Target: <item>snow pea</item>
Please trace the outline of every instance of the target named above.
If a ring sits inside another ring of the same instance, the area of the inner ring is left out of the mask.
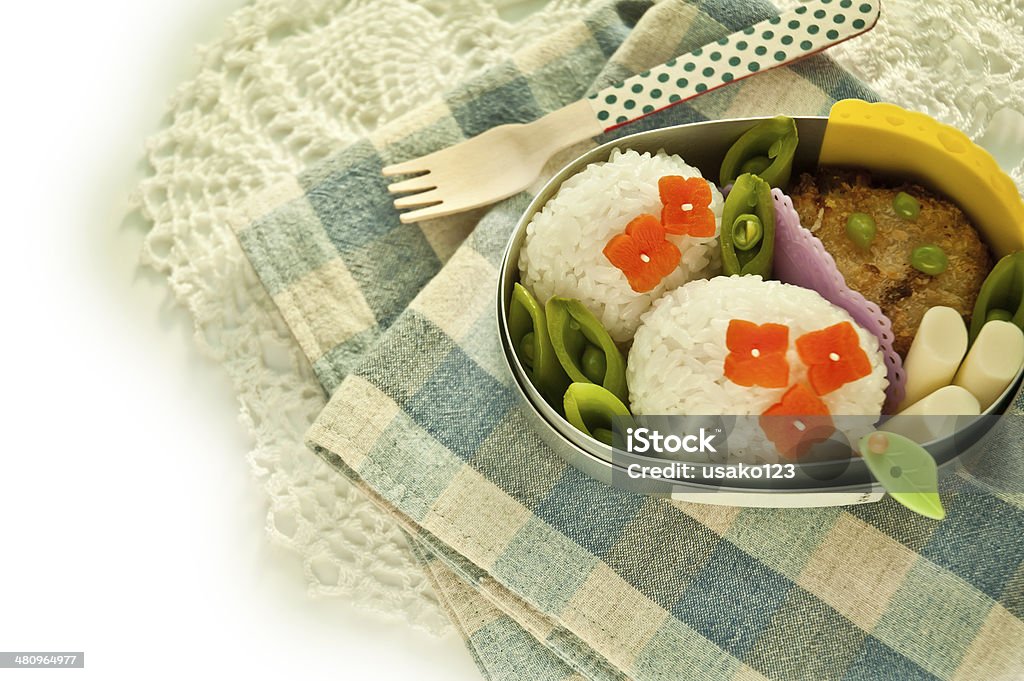
[[[573,382],[566,391],[564,398],[564,408],[567,420],[575,427],[584,433],[608,445],[613,445],[614,422],[616,418],[625,419],[619,423],[621,427],[629,427],[633,425],[630,411],[616,395],[599,385],[586,382]]]
[[[1024,330],[1024,251],[1017,251],[1002,258],[998,261],[984,281],[980,290],[973,310],[969,338],[972,344],[986,322],[995,319],[1010,321]]]
[[[523,365],[530,380],[546,399],[556,406],[561,404],[563,394],[570,381],[559,363],[550,339],[544,309],[527,289],[517,282],[514,288],[509,310],[508,326],[514,350]]]
[[[724,156],[720,171],[720,185],[724,187],[736,181],[739,175],[746,173],[755,173],[763,179],[772,187],[785,188],[791,176],[793,161],[799,140],[796,123],[791,117],[778,116],[760,122],[745,132],[730,148]]]
[[[726,199],[723,209],[721,240],[724,273],[728,275],[758,274],[767,279],[771,276],[774,251],[775,222],[774,205],[769,184],[759,176],[751,174],[743,174],[736,179]],[[760,237],[755,241],[749,239],[742,243],[735,241],[738,235],[746,236],[751,217],[755,218],[759,224]]]
[[[625,360],[607,331],[600,322],[579,300],[554,296],[545,305],[548,331],[554,351],[565,373],[575,382],[591,383],[603,386],[622,402],[628,400],[625,373]]]

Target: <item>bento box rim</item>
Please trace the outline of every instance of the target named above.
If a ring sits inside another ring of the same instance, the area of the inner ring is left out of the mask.
[[[766,115],[701,121],[641,131],[605,142],[571,159],[540,187],[520,216],[506,244],[500,264],[497,292],[497,312],[498,332],[506,367],[510,373],[520,397],[557,438],[576,453],[609,468],[615,467],[611,460],[612,448],[575,428],[546,402],[533,385],[513,348],[507,322],[507,292],[518,278],[518,257],[512,262],[513,250],[518,255],[527,225],[565,180],[579,172],[589,164],[608,157],[615,148],[630,147],[633,141],[701,127],[726,128],[752,124],[775,117]],[[810,115],[806,116],[791,116],[801,128],[801,139],[794,168],[802,167],[801,162],[811,158],[805,133],[810,129],[814,133],[810,143],[815,146],[813,157],[816,164],[828,116]],[[772,488],[736,488],[710,483],[697,483],[697,485],[741,492],[772,491],[782,493],[812,492],[870,488],[875,484],[863,462],[855,461],[861,480],[848,485],[790,489]],[[1024,373],[1023,367],[1011,383],[983,414],[995,414],[1002,418],[1020,395]],[[952,466],[966,453],[966,449],[939,463],[941,468]],[[694,481],[668,480],[666,482],[694,485]],[[937,444],[940,440],[924,444],[926,448]]]

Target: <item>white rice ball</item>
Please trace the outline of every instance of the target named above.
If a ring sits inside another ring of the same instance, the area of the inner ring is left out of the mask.
[[[683,254],[678,267],[649,292],[639,293],[632,290],[624,274],[608,261],[602,251],[612,237],[623,232],[629,223],[644,212],[660,217],[662,209],[658,187],[658,180],[663,176],[702,177],[699,170],[687,164],[678,155],[640,153],[615,149],[607,163],[595,163],[563,183],[557,193],[529,223],[519,262],[521,281],[542,304],[555,295],[576,298],[595,314],[616,342],[626,342],[633,336],[641,317],[659,297],[689,281],[714,275],[720,271],[720,255],[717,237],[720,231],[723,197],[710,181],[712,199],[710,208],[716,217],[715,237],[666,236]]]
[[[721,276],[706,280],[693,281],[661,297],[644,317],[635,335],[627,365],[627,381],[634,415],[758,415],[779,401],[790,385],[807,381],[807,369],[797,353],[794,341],[804,334],[846,321],[851,323],[872,366],[872,372],[821,397],[832,415],[879,416],[887,388],[886,370],[876,337],[855,323],[846,311],[833,305],[812,290],[754,276]],[[735,384],[724,376],[727,327],[734,318],[759,324],[776,323],[789,326],[789,383],[783,388],[746,387]]]
[[[856,416],[835,422],[852,443],[871,430],[881,411],[887,385],[886,370],[876,337],[856,324],[846,311],[831,304],[815,291],[775,281],[764,281],[758,276],[721,276],[708,280],[693,281],[663,296],[642,319],[627,360],[627,378],[633,415],[728,416],[758,416],[781,400],[786,391],[797,383],[807,383],[807,369],[796,351],[795,340],[805,333],[850,321],[871,364],[871,374],[846,384],[821,397],[832,415]],[[735,384],[724,376],[727,328],[733,318],[760,324],[775,323],[789,326],[789,344],[786,356],[789,367],[789,381],[783,388],[746,387]],[[727,435],[729,462],[772,463],[781,460],[776,448],[768,443],[756,418],[737,419]],[[714,454],[689,456],[694,461],[724,461],[724,451]],[[691,419],[688,432],[696,432],[699,419]]]

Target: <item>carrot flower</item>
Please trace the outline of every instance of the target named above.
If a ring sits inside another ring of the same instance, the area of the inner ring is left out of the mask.
[[[632,289],[640,294],[654,289],[662,279],[676,269],[681,259],[681,253],[674,244],[666,240],[666,231],[657,217],[649,214],[643,214],[631,221],[627,226],[624,233],[614,236],[606,245],[603,252],[607,259],[625,275]]]
[[[819,395],[825,395],[848,383],[859,379],[871,373],[871,362],[860,345],[859,338],[853,326],[848,322],[842,322],[826,328],[805,334],[796,340],[796,349],[801,359],[808,368],[808,379],[815,392]]]
[[[786,392],[780,401],[766,410],[759,419],[759,425],[783,457],[792,460],[801,458],[813,444],[827,440],[835,430],[827,405],[803,383],[797,383]]]
[[[730,352],[725,359],[724,374],[732,382],[745,387],[760,386],[768,388],[781,388],[787,386],[789,375],[789,366],[785,355],[788,347],[789,328],[785,325],[770,323],[759,325],[746,320],[732,319],[729,324],[726,336],[726,345]]]
[[[659,179],[659,194],[663,206],[661,221],[668,233],[676,235],[686,235],[705,238],[714,236],[716,227],[714,214],[709,207],[712,199],[712,195],[709,183],[701,178],[684,178],[680,176],[665,176]]]

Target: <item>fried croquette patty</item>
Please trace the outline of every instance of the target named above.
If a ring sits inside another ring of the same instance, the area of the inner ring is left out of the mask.
[[[816,175],[802,174],[790,195],[802,224],[816,235],[833,257],[848,286],[875,302],[890,319],[895,337],[894,349],[905,357],[925,312],[933,306],[947,306],[957,310],[968,324],[977,294],[992,264],[990,252],[960,208],[950,201],[914,184],[884,184],[862,170],[821,168]],[[915,269],[910,262],[913,249],[926,245],[940,246],[948,258],[948,267],[940,274],[931,276]],[[875,236],[866,250],[857,246],[847,233],[847,220],[852,213],[865,213],[872,217],[876,225]],[[900,217],[893,208],[893,201],[899,192],[906,192],[920,203],[920,212],[914,220]]]

